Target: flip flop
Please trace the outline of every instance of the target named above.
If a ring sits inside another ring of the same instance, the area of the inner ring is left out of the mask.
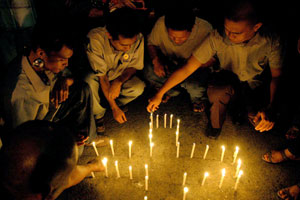
[[[286,200],[292,200],[294,199],[290,193],[289,188],[286,188],[282,189],[277,192],[277,196],[281,199]]]
[[[277,196],[281,199],[288,200],[294,200],[298,199],[299,195],[300,187],[300,183],[297,184],[283,189],[282,189],[277,192]],[[297,190],[295,190],[296,188],[297,186]]]
[[[286,155],[284,152],[284,150],[279,151],[280,155],[281,153],[282,159],[282,160],[278,162],[276,162],[272,160],[273,150],[268,152],[262,156],[262,160],[263,160],[268,163],[273,164],[277,164],[285,161],[290,160]]]

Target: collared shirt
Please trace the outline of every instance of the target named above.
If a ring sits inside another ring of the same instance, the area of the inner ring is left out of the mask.
[[[182,44],[178,45],[169,38],[167,29],[165,25],[165,16],[159,18],[156,23],[148,37],[148,45],[152,45],[158,47],[164,55],[170,57],[174,62],[178,58],[188,59],[192,54],[192,53],[202,42],[205,38],[212,30],[212,26],[206,21],[202,19],[196,17],[195,23],[191,32],[187,40]]]
[[[46,74],[49,78],[50,84],[45,84],[31,66],[26,57],[24,56],[21,63],[22,67],[22,71],[18,78],[16,85],[12,93],[11,101],[12,109],[12,115],[13,127],[17,126],[22,123],[31,120],[42,120],[46,115],[48,111],[49,107],[50,95],[51,89],[54,84],[54,74],[48,71]]]
[[[260,77],[259,76],[268,65],[272,69],[278,69],[282,67],[282,59],[281,47],[278,39],[267,37],[261,36],[258,32],[248,43],[235,44],[230,42],[230,41],[226,35],[222,36],[215,29],[205,40],[192,55],[202,63],[205,63],[212,57],[216,55],[218,57],[221,69],[229,70],[235,73],[239,77],[240,81],[247,81],[252,89],[261,84]]]
[[[142,34],[138,34],[136,42],[132,45],[130,50],[126,52],[120,51],[115,50],[113,46],[111,45],[108,37],[106,28],[100,27],[91,30],[88,34],[88,39],[89,37],[90,42],[87,47],[87,53],[90,64],[93,70],[98,76],[102,76],[107,75],[109,81],[113,80],[120,76],[124,71],[125,69],[130,68],[134,68],[138,70],[143,70],[144,54],[144,39]]]

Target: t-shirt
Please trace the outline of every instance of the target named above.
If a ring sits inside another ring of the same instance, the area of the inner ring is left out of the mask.
[[[216,55],[220,63],[220,67],[223,69],[232,71],[239,77],[240,81],[247,81],[252,89],[261,84],[261,81],[259,76],[268,65],[272,69],[278,69],[282,67],[282,59],[281,47],[278,38],[274,38],[270,37],[262,36],[258,33],[247,43],[235,44],[231,42],[225,34],[222,37],[215,29],[197,49],[192,55],[202,63],[206,63],[208,60]]]
[[[179,58],[187,59],[191,56],[193,51],[201,44],[206,37],[212,30],[212,26],[206,21],[202,19],[196,17],[194,25],[189,37],[184,43],[179,45],[175,43],[169,38],[167,29],[165,25],[165,16],[159,18],[156,23],[148,37],[148,45],[152,45],[158,47],[164,55],[169,57],[171,60],[175,61]]]
[[[109,81],[113,80],[117,78],[122,74],[125,69],[130,68],[134,68],[138,70],[142,70],[144,66],[143,64],[144,60],[144,39],[142,34],[138,34],[136,42],[131,46],[130,50],[126,52],[115,50],[113,46],[110,43],[110,41],[107,35],[107,31],[105,27],[100,27],[91,30],[88,34],[88,37],[90,41],[87,47],[87,53],[88,57],[91,67],[97,76],[102,76],[107,75]]]

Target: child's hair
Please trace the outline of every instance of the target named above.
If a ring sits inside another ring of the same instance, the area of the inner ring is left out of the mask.
[[[136,12],[136,11],[126,7],[124,7],[116,10],[109,14],[107,18],[106,28],[110,35],[111,35],[113,40],[118,40],[120,35],[126,38],[132,38],[140,33],[140,29],[139,18]]]
[[[42,49],[48,54],[51,52],[59,52],[62,48],[64,45],[71,49],[75,48],[74,47],[74,41],[72,35],[65,25],[58,23],[49,23],[45,22],[45,23],[36,24],[32,36],[32,41],[31,48],[34,52],[37,48],[41,48]]]
[[[191,9],[187,7],[181,8],[183,7],[177,7],[173,9],[171,9],[166,13],[165,18],[165,26],[168,28],[179,31],[188,30],[190,33],[195,23],[195,16],[192,10],[193,9]]]
[[[261,20],[258,7],[256,6],[256,2],[253,0],[229,0],[225,5],[224,11],[224,15],[225,19],[228,19],[236,22],[243,21],[247,21],[251,23],[251,24],[255,24],[261,21]]]

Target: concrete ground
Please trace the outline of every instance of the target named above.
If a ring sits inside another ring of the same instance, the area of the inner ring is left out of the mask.
[[[282,134],[274,130],[266,133],[259,133],[246,123],[240,126],[232,124],[230,117],[228,116],[223,127],[220,137],[216,140],[209,139],[204,134],[207,122],[207,118],[204,113],[196,114],[192,112],[187,95],[180,95],[172,99],[166,104],[162,104],[158,111],[154,113],[154,121],[157,113],[160,117],[160,126],[157,130],[154,122],[153,132],[153,157],[150,159],[148,134],[149,128],[149,114],[146,110],[147,100],[151,95],[147,90],[143,95],[128,105],[129,110],[126,114],[128,121],[123,124],[119,124],[112,118],[111,111],[105,115],[106,134],[110,136],[114,143],[115,157],[112,157],[110,146],[98,148],[101,158],[108,157],[108,178],[105,178],[105,172],[95,173],[96,178],[87,178],[76,186],[67,190],[60,196],[58,200],[96,200],[100,199],[107,200],[141,200],[147,195],[149,200],[168,200],[183,199],[183,173],[187,172],[186,185],[189,189],[185,200],[200,200],[204,199],[217,200],[221,199],[248,200],[277,199],[276,192],[282,188],[296,183],[300,178],[299,162],[287,162],[280,164],[268,164],[261,159],[262,154],[272,149],[277,148],[281,149],[287,145]],[[244,172],[240,179],[237,190],[234,190],[236,164],[232,166],[233,154],[237,145],[240,149],[238,156],[242,161],[241,168]],[[176,159],[175,133],[177,117],[180,121],[180,156]],[[79,163],[85,163],[97,156],[92,147],[85,149]],[[149,191],[145,192],[145,164],[149,165]],[[224,167],[227,170],[221,190],[218,187],[221,177],[221,171]],[[133,140],[132,151],[132,159],[128,158],[128,141]],[[168,128],[163,128],[163,114],[168,113]],[[114,162],[118,160],[121,179],[117,177]],[[133,180],[129,179],[128,165],[132,165],[133,173]],[[201,185],[204,172],[210,172],[203,187]],[[193,143],[196,143],[194,158],[189,158]],[[173,113],[173,129],[169,128],[169,115]],[[224,161],[220,162],[223,144],[226,148]],[[202,159],[207,144],[210,145],[206,160]]]

